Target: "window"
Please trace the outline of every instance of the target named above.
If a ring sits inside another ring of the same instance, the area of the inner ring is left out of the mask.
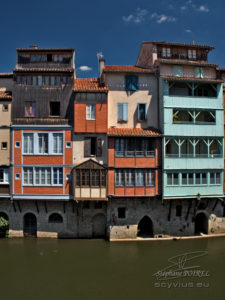
[[[41,56],[41,60],[42,62],[46,62],[47,60],[47,55],[43,54]]]
[[[27,76],[27,85],[31,85],[32,81],[30,80],[32,79],[31,76]]]
[[[32,185],[33,183],[33,168],[31,167],[24,167],[23,170],[23,184],[26,185]]]
[[[139,121],[143,121],[147,120],[147,104],[145,103],[138,103],[138,119]]]
[[[135,157],[133,156],[141,157],[145,157],[143,156],[150,157],[154,157],[155,153],[155,143],[153,139],[135,138],[118,138],[116,139],[115,140],[115,156],[118,157]]]
[[[179,174],[177,173],[168,173],[167,176],[167,185],[179,185]]]
[[[71,178],[70,174],[66,174],[66,179],[67,181],[71,180]]]
[[[33,102],[28,101],[30,102],[25,102],[25,116],[28,117],[34,117],[36,113],[36,104],[37,103]]]
[[[20,142],[15,142],[15,148],[20,148]]]
[[[136,169],[117,169],[115,172],[115,186],[154,186],[155,182],[155,174],[154,170]]]
[[[195,78],[204,78],[204,68],[202,67],[195,67]]]
[[[94,137],[88,137],[84,139],[84,155],[85,157],[92,156],[102,156],[102,139]]]
[[[119,219],[123,219],[126,218],[126,208],[124,207],[119,207],[118,210],[118,217]]]
[[[53,153],[56,154],[62,154],[63,152],[63,134],[61,133],[53,133]]]
[[[124,121],[125,122],[129,121],[128,120],[128,103],[117,103],[117,118],[118,122]]]
[[[53,168],[53,184],[60,185],[64,184],[63,183],[63,169],[61,168]]]
[[[38,151],[40,154],[44,154],[48,153],[48,134],[46,133],[39,133],[38,136]]]
[[[101,169],[77,169],[76,172],[76,186],[99,186],[106,186],[106,171]]]
[[[162,57],[171,57],[171,49],[169,48],[162,48]]]
[[[126,76],[125,79],[125,90],[128,91],[134,91],[138,90],[138,77],[136,76]]]
[[[38,185],[50,185],[51,183],[51,168],[39,167],[37,168],[35,168],[35,184]]]
[[[61,215],[57,213],[54,213],[50,215],[49,218],[48,222],[51,223],[55,224],[56,223],[63,223],[63,219]]]
[[[100,170],[93,170],[95,169],[91,170],[91,185],[94,186],[99,186],[100,184]]]
[[[177,217],[181,217],[182,215],[182,205],[177,205],[176,208],[176,215]]]
[[[42,86],[42,76],[38,76],[38,86]]]
[[[49,82],[50,84],[49,77],[50,76],[45,76],[45,86],[49,86],[50,85]]]
[[[35,55],[31,55],[31,59],[30,57],[31,61],[31,62],[35,62],[36,58],[36,56]]]
[[[9,169],[4,168],[0,168],[0,184],[8,184],[9,182]]]
[[[47,60],[48,62],[52,62],[52,54],[47,54]]]
[[[7,150],[7,142],[2,142],[1,145],[1,149],[3,150]]]
[[[33,76],[32,81],[32,85],[36,86],[37,84],[37,76]]]
[[[32,154],[33,152],[33,134],[31,133],[24,133],[23,136],[23,153],[28,154]]]
[[[71,142],[66,142],[66,148],[71,148]]]
[[[86,107],[86,120],[95,120],[96,118],[96,108],[94,104],[87,104]]]
[[[210,184],[214,185],[215,184],[221,184],[221,176],[219,172],[211,172],[210,175]]]
[[[2,110],[3,112],[7,112],[8,110],[8,104],[3,104],[2,106]]]
[[[183,68],[184,67],[175,65],[173,66],[172,67],[172,75],[176,77],[183,77]]]
[[[15,180],[20,180],[20,175],[21,174],[17,173],[15,175]]]
[[[60,116],[60,102],[50,102],[50,116]]]
[[[195,61],[196,57],[196,50],[188,50],[188,58],[190,59],[194,59]]]
[[[53,76],[51,76],[51,86],[55,86],[55,77]]]
[[[56,85],[59,86],[60,86],[61,82],[61,80],[60,76],[57,76],[56,79]]]

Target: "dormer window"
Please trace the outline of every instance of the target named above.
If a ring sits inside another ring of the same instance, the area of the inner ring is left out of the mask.
[[[171,57],[171,49],[169,48],[162,48],[162,56],[165,57]]]
[[[196,60],[196,50],[188,50],[188,59],[191,59]]]

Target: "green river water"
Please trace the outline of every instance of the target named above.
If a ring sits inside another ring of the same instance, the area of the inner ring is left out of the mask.
[[[179,299],[208,299],[225,300],[225,238],[212,238],[210,239],[169,241],[147,242],[116,242],[112,243],[102,240],[59,240],[25,239],[0,239],[0,266],[1,270],[0,291],[0,300],[35,300],[50,299],[73,300],[77,299],[106,300],[131,300],[135,299],[146,300],[170,299],[174,300]],[[167,278],[154,275],[167,267],[166,271],[187,272],[179,273],[177,278]],[[171,267],[172,263],[167,260],[170,259],[180,263]],[[178,254],[179,258],[172,258]],[[194,269],[202,272],[193,272]]]

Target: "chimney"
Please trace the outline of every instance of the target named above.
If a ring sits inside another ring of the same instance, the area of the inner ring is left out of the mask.
[[[192,45],[195,45],[195,40],[192,40]]]
[[[38,46],[36,45],[30,45],[29,48],[32,49],[38,49]]]
[[[99,76],[101,79],[103,71],[104,70],[105,60],[104,58],[100,58],[99,61]]]

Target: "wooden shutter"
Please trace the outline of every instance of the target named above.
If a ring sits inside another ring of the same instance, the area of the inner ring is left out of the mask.
[[[96,156],[102,156],[102,139],[98,138],[97,141],[97,147]]]
[[[91,152],[91,139],[89,138],[85,138],[84,141],[84,157],[86,157],[90,156]]]

